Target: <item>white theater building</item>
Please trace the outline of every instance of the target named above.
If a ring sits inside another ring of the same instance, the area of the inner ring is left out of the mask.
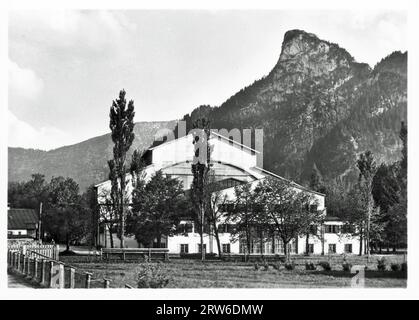
[[[212,168],[216,181],[224,187],[222,192],[227,195],[227,200],[234,200],[234,186],[245,183],[257,184],[261,180],[267,177],[279,179],[284,179],[257,166],[258,151],[231,140],[215,132],[211,132],[209,142],[213,149],[211,156]],[[182,181],[185,190],[189,190],[193,179],[191,168],[194,153],[193,138],[190,134],[177,139],[166,142],[147,151],[144,156],[146,162],[145,175],[146,180],[159,170]],[[309,236],[309,252],[315,254],[328,254],[357,253],[359,249],[359,239],[345,232],[344,223],[338,219],[327,216],[323,226],[317,226],[317,235]],[[194,225],[193,221],[183,220],[180,226],[185,232],[163,239],[163,245],[169,249],[169,253],[176,254],[191,254],[200,252],[200,236]],[[218,227],[221,246],[223,254],[243,254],[246,247],[241,239],[233,238],[229,232],[230,228],[228,224],[221,223]],[[254,239],[251,254],[283,254],[283,244],[277,237],[266,241],[261,245],[259,239]],[[302,254],[306,252],[306,237],[302,236],[292,241],[289,247],[291,254]],[[322,211],[326,215],[325,200],[325,195],[313,191],[294,183],[295,188],[311,193],[317,201],[317,210]],[[111,185],[109,180],[96,185],[99,205],[104,203],[104,198],[109,192]],[[204,250],[208,253],[219,254],[214,236],[204,234]],[[110,247],[109,232],[102,225],[98,239],[98,244],[106,247]],[[126,246],[135,248],[139,246],[134,238],[126,238]],[[127,173],[127,191],[130,196],[132,189],[131,176]],[[119,239],[114,235],[114,246],[119,248]]]

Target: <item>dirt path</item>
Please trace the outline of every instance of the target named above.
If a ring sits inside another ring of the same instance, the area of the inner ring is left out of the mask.
[[[35,288],[35,286],[31,285],[28,281],[21,277],[22,276],[15,275],[8,273],[8,288]]]

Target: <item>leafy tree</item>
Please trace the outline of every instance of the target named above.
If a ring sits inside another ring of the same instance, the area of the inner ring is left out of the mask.
[[[399,167],[397,163],[389,164],[382,163],[378,168],[373,178],[372,185],[372,190],[373,198],[375,203],[380,209],[383,213],[387,213],[389,208],[390,207],[399,201],[398,196],[400,188],[398,177],[399,171]]]
[[[373,179],[377,170],[375,161],[373,155],[369,150],[364,153],[362,153],[357,161],[357,166],[359,170],[359,179],[358,181],[360,188],[366,218],[365,233],[366,246],[365,247],[366,254],[370,255],[370,236],[371,220],[372,212],[374,208],[374,203],[372,191],[373,189]]]
[[[210,122],[205,118],[198,118],[193,125],[194,130],[193,133],[193,143],[195,148],[193,161],[191,166],[191,170],[193,175],[193,181],[192,181],[190,197],[195,208],[199,230],[201,249],[201,259],[205,261],[205,253],[203,249],[203,239],[205,219],[205,209],[208,204],[208,192],[207,187],[209,182],[210,160],[212,150],[209,144],[210,132]]]
[[[327,213],[329,216],[333,216],[337,217],[344,218],[344,214],[343,209],[346,203],[346,198],[348,191],[345,186],[343,182],[339,179],[328,180],[325,192],[326,196],[325,199],[325,205],[327,209]]]
[[[60,242],[65,242],[67,247],[66,251],[69,251],[71,242],[80,241],[87,235],[89,229],[89,225],[91,221],[89,213],[82,205],[78,184],[70,178],[58,177],[53,177],[50,182],[48,188],[48,199],[45,217],[44,220],[45,231],[54,239]]]
[[[134,126],[134,101],[130,100],[127,106],[127,102],[125,98],[126,93],[125,90],[121,90],[119,94],[119,98],[113,101],[109,114],[110,120],[111,137],[114,144],[113,151],[113,159],[108,161],[112,186],[111,191],[113,208],[119,218],[119,236],[121,240],[120,243],[121,248],[125,247],[124,235],[125,231],[126,205],[126,182],[125,178],[126,172],[126,156],[128,151],[131,146],[135,136],[133,132]]]
[[[146,185],[137,185],[133,192],[132,218],[132,230],[138,242],[144,245],[152,247],[155,240],[157,241],[157,247],[161,247],[162,238],[173,235],[180,219],[180,214],[183,213],[186,205],[182,183],[177,179],[166,176],[165,177],[161,171],[157,171]]]
[[[95,245],[95,240],[98,235],[98,231],[96,228],[98,220],[99,222],[100,212],[100,207],[98,203],[98,199],[97,190],[94,185],[90,185],[87,189],[81,196],[81,204],[83,208],[84,208],[91,218],[89,221],[88,226],[89,230],[88,233],[90,237],[90,245]]]
[[[322,193],[326,193],[326,188],[324,184],[322,176],[315,163],[313,165],[312,173],[310,178],[310,182],[309,186],[311,190]],[[307,233],[306,236],[306,255],[309,255],[309,238],[312,233],[312,229],[309,228]]]
[[[130,172],[132,177],[133,187],[135,188],[137,184],[142,183],[144,183],[145,175],[144,171],[143,171],[145,167],[145,164],[142,158],[142,153],[135,149],[132,155],[130,167]]]
[[[326,192],[326,188],[324,184],[323,178],[320,172],[315,163],[313,165],[312,172],[310,177],[310,181],[309,185],[310,189],[317,192],[324,193]]]
[[[11,207],[18,208],[27,208],[34,209],[38,210],[40,207],[40,203],[46,201],[47,193],[47,184],[44,175],[38,173],[32,175],[30,180],[26,182],[10,182],[8,186],[8,202]]]
[[[205,210],[208,223],[209,227],[209,232],[213,234],[216,240],[219,257],[222,257],[222,250],[219,235],[218,229],[218,225],[224,215],[224,211],[222,210],[225,206],[227,202],[227,195],[222,193],[217,182],[215,180],[214,174],[210,174],[208,187],[206,192],[208,199],[206,202],[207,205]]]
[[[262,224],[274,227],[276,232],[283,242],[284,246],[284,253],[288,261],[289,259],[288,243],[293,239],[296,239],[298,236],[307,234],[311,226],[321,223],[323,218],[323,211],[315,210],[310,209],[311,205],[316,205],[317,201],[311,194],[296,189],[292,182],[268,178],[260,182],[254,192],[261,194],[258,198],[259,203],[264,205],[258,219]]]
[[[254,234],[254,227],[258,221],[257,216],[258,212],[257,201],[257,196],[253,191],[249,182],[245,184],[239,185],[234,188],[235,200],[226,205],[227,213],[227,221],[231,222],[236,226],[232,231],[232,236],[236,238],[240,238],[244,235],[247,253],[252,253],[252,238]]]

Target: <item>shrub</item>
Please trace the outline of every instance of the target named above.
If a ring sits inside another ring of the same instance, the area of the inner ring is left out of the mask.
[[[386,269],[386,262],[384,257],[383,257],[377,260],[377,269],[381,271],[387,270]]]
[[[295,265],[294,262],[286,262],[284,265],[287,270],[293,270],[295,269]]]
[[[324,271],[331,271],[332,269],[330,263],[327,261],[322,261],[320,263],[319,261],[319,265],[323,268]]]
[[[348,272],[350,272],[352,267],[352,264],[346,262],[342,264],[343,271]]]
[[[269,269],[269,265],[265,260],[262,264],[263,269],[264,271],[268,271]]]
[[[276,262],[278,263],[273,263],[272,266],[275,270],[280,270],[281,265],[280,262]]]
[[[401,269],[401,265],[396,263],[392,263],[391,266],[391,270],[394,271],[400,271]]]
[[[145,262],[147,263],[142,264],[138,273],[137,278],[137,288],[163,288],[167,286],[170,280],[161,266],[161,264],[154,264],[149,262]]]
[[[305,265],[305,269],[308,270],[316,270],[316,265],[315,267],[314,263],[310,262],[306,262]]]
[[[407,272],[407,262],[403,262],[401,265],[401,271],[403,272]]]

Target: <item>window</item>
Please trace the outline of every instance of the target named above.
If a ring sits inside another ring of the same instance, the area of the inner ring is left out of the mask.
[[[325,228],[325,233],[332,233],[336,234],[339,233],[339,226],[337,225],[326,225]]]
[[[352,225],[346,224],[342,226],[342,232],[345,233],[354,233],[354,226]]]
[[[183,253],[189,253],[189,245],[187,244],[181,244],[180,247],[180,252]]]
[[[233,225],[231,224],[222,224],[218,225],[218,232],[221,233],[232,233],[233,229]]]
[[[228,253],[232,252],[230,251],[231,247],[230,249],[230,245],[229,243],[227,244],[222,244],[222,252],[224,253]]]
[[[309,229],[309,233],[312,235],[317,235],[318,231],[318,229],[317,225],[311,225]]]
[[[193,227],[192,223],[183,223],[178,225],[177,230],[180,233],[192,233],[193,229]]]
[[[311,204],[309,208],[310,212],[311,212],[313,213],[318,211],[318,207],[317,204]]]
[[[314,244],[308,244],[308,253],[313,254],[314,252]]]
[[[344,252],[347,253],[352,253],[352,244],[345,244],[344,247]]]
[[[201,244],[198,244],[198,252],[201,253],[202,253],[201,246]],[[203,248],[205,253],[206,253],[206,244],[203,244]]]
[[[336,244],[329,244],[329,251],[327,252],[332,253],[336,253]]]

